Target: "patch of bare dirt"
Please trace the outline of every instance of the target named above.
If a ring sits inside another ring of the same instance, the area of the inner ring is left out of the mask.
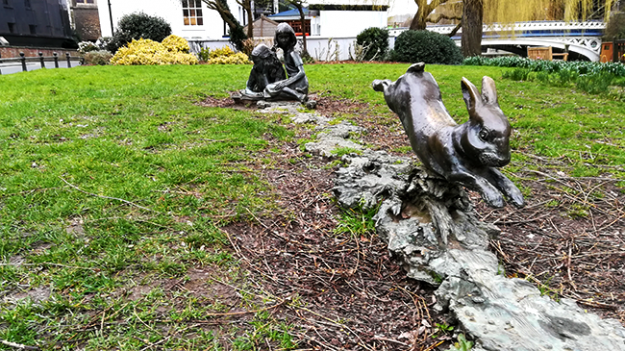
[[[298,327],[290,332],[298,337],[300,347],[310,347],[316,350],[424,350],[442,340],[432,338],[434,321],[441,322],[429,309],[434,302],[431,288],[407,279],[404,271],[390,258],[385,245],[377,237],[340,235],[334,233],[340,213],[333,200],[332,191],[334,175],[333,170],[324,168],[327,161],[318,157],[300,159],[296,164],[282,162],[272,170],[265,170],[264,175],[279,195],[278,207],[285,210],[273,217],[253,218],[247,222],[237,222],[223,228],[228,234],[237,254],[250,270],[249,277],[261,291],[276,301],[286,302],[271,311],[276,316]],[[302,156],[295,144],[283,145],[283,161]]]
[[[582,307],[604,316],[619,319],[625,326],[625,282],[622,278],[625,274],[625,194],[615,186],[617,179],[607,177],[585,178],[574,178],[545,172],[529,173],[522,184],[532,189],[532,195],[527,198],[528,206],[520,210],[508,207],[494,211],[480,202],[477,207],[484,221],[495,223],[502,229],[502,235],[492,245],[505,265],[507,275],[525,278],[540,286],[553,298],[564,297],[574,299]]]
[[[203,101],[196,103],[200,106],[209,107],[233,108],[237,106],[235,102],[232,98],[228,97],[229,98],[216,98],[212,96],[207,96]]]

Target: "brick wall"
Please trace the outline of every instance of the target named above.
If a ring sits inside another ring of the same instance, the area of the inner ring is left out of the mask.
[[[53,56],[54,51],[61,57],[65,57],[65,54],[68,53],[73,57],[78,57],[79,55],[76,50],[70,50],[59,48],[58,49],[52,48],[40,48],[28,47],[6,46],[0,46],[0,54],[2,58],[16,58],[20,57],[20,52],[24,53],[26,57],[39,57],[38,53],[42,52],[44,56]]]
[[[95,41],[101,37],[101,33],[98,9],[97,7],[77,7],[73,9],[76,28],[76,31],[81,41]]]

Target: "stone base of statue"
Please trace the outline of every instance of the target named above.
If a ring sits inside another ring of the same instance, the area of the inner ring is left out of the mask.
[[[307,96],[304,101],[300,101],[296,99],[287,99],[276,97],[266,96],[262,93],[255,93],[251,94],[245,90],[241,90],[231,94],[231,98],[238,104],[248,105],[251,104],[256,104],[260,108],[265,108],[270,103],[282,102],[292,104],[300,104],[305,107],[309,109],[315,109],[317,105],[316,100],[312,99],[311,100],[312,96]]]
[[[450,314],[459,328],[475,341],[474,351],[603,350],[625,351],[625,328],[615,319],[603,319],[578,307],[574,301],[564,298],[557,302],[542,294],[538,288],[525,280],[505,277],[501,272],[497,256],[488,250],[489,241],[500,233],[496,227],[480,222],[467,194],[462,187],[432,176],[414,166],[409,158],[395,157],[384,152],[367,150],[361,155],[350,154],[342,159],[349,165],[337,171],[334,191],[341,206],[366,210],[380,206],[374,219],[379,237],[387,243],[390,253],[402,264],[409,277],[437,286],[437,309]]]

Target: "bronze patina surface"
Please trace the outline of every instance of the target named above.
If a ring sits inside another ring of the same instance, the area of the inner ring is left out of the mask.
[[[245,89],[240,92],[240,96],[232,97],[236,99],[251,100],[283,101],[296,100],[302,102],[307,101],[309,84],[304,69],[302,59],[295,49],[297,39],[294,31],[287,23],[280,23],[275,31],[274,45],[270,50],[265,44],[259,44],[252,53],[253,67]],[[282,49],[284,56],[284,68],[277,57],[276,48]]]
[[[505,204],[502,194],[506,196],[513,205],[521,208],[525,204],[522,194],[516,186],[496,168],[508,164],[511,158],[509,143],[511,128],[509,122],[499,106],[494,81],[488,77],[482,79],[482,93],[470,82],[466,78],[462,78],[462,91],[469,114],[469,120],[460,126],[452,119],[443,103],[439,86],[431,74],[424,71],[425,63],[418,63],[411,66],[406,73],[394,82],[387,80],[377,80],[373,82],[374,90],[383,92],[388,105],[399,117],[408,136],[413,150],[429,172],[443,178],[452,183],[456,183],[477,191],[490,206],[501,207]]]

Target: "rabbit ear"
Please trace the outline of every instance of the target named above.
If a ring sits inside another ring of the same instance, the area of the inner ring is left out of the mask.
[[[488,76],[484,76],[482,82],[482,96],[483,100],[487,103],[494,104],[498,104],[498,100],[497,93],[494,80]]]
[[[481,97],[477,88],[467,79],[463,77],[461,82],[463,97],[467,107],[470,116],[473,116],[476,111],[476,106],[479,100],[481,102]]]

